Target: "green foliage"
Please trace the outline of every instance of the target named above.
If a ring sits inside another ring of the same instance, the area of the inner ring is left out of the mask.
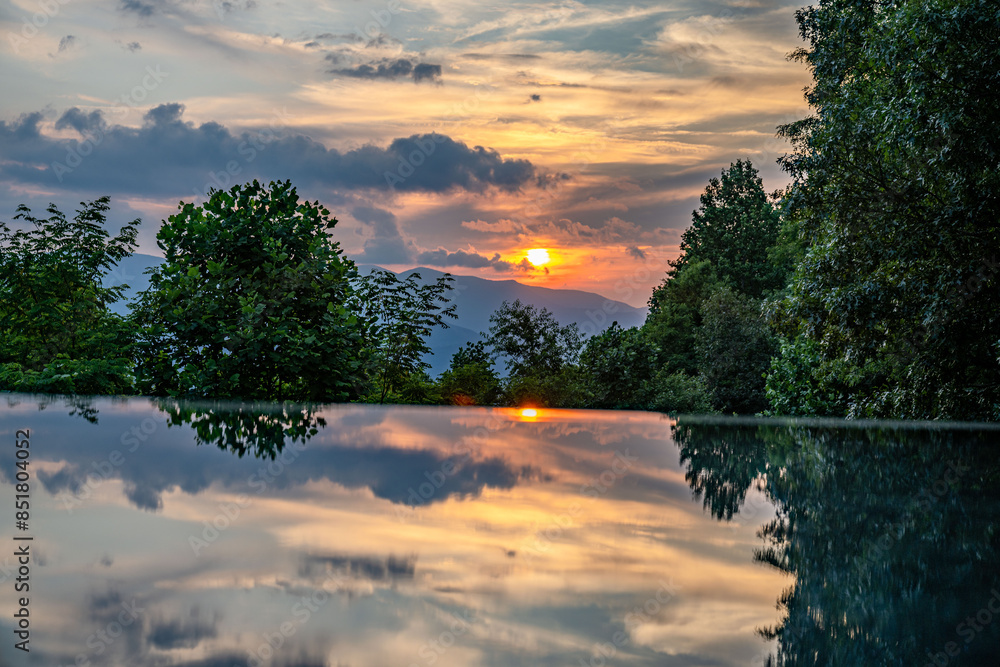
[[[442,373],[438,381],[440,392],[445,402],[456,405],[495,405],[501,400],[501,383],[494,370],[492,361],[483,341],[477,341],[461,348],[453,355],[449,369]]]
[[[645,408],[649,410],[676,414],[715,413],[712,404],[712,394],[703,377],[690,375],[680,372],[669,373],[665,368],[656,372],[648,387]]]
[[[386,403],[392,393],[409,386],[412,394],[420,385],[420,379],[429,365],[422,359],[430,350],[427,340],[434,326],[447,327],[444,317],[455,318],[455,305],[445,307],[449,300],[445,295],[451,288],[452,277],[447,273],[431,284],[420,285],[420,273],[412,273],[402,282],[392,272],[376,269],[359,281],[357,292],[359,311],[368,323],[367,347],[375,353],[372,362],[373,390],[365,399],[370,402]],[[426,395],[418,390],[417,395]]]
[[[215,445],[220,449],[233,452],[240,458],[248,454],[256,458],[273,460],[283,451],[287,443],[300,443],[299,452],[304,447],[306,442],[318,433],[320,427],[326,427],[325,418],[315,416],[316,407],[306,404],[264,402],[260,403],[232,403],[215,401],[209,402],[186,401],[182,403],[171,399],[160,399],[157,407],[167,414],[168,427],[189,425],[194,429],[196,445]],[[299,455],[293,452],[292,460]]]
[[[601,409],[641,409],[645,406],[644,396],[655,371],[656,348],[639,328],[622,329],[616,321],[607,330],[588,339],[580,356],[580,364],[588,396],[585,407]]]
[[[810,46],[796,55],[812,69],[815,81],[807,96],[815,116],[781,128],[795,149],[782,163],[795,180],[788,198],[788,210],[801,243],[808,246],[779,315],[784,337],[810,340],[829,387],[847,387],[846,415],[906,418],[1000,419],[1000,367],[997,332],[1000,328],[1000,252],[1000,115],[996,114],[1000,76],[996,5],[984,0],[931,0],[919,3],[824,2],[798,12],[799,29]],[[787,369],[777,365],[771,386],[776,408],[795,403],[808,389],[794,382],[810,377],[798,371],[794,354]]]
[[[769,200],[757,171],[749,160],[739,160],[722,172],[721,179],[712,178],[701,197],[701,208],[693,212],[693,224],[682,234],[681,253],[677,260],[672,262],[668,280],[675,277],[689,265],[703,261],[711,261],[719,279],[741,293],[757,298],[768,292],[782,288],[785,284],[788,272],[788,265],[772,263],[769,251],[777,242],[781,225],[779,213]]]
[[[103,197],[89,203],[83,203],[72,220],[50,204],[47,218],[36,218],[26,206],[20,206],[14,219],[30,224],[31,228],[14,230],[0,221],[0,388],[7,391],[110,394],[131,392],[133,381],[129,358],[133,335],[126,321],[108,309],[121,298],[126,285],[105,286],[105,274],[134,250],[139,219],[126,224],[113,239],[104,229],[109,198]]]
[[[491,324],[486,342],[492,349],[494,357],[503,357],[510,377],[526,377],[532,375],[556,375],[566,366],[575,363],[582,344],[582,336],[576,324],[561,326],[546,308],[538,309],[532,305],[516,300],[512,303],[504,302],[490,318]]]
[[[382,403],[395,404],[424,405],[437,405],[446,403],[445,397],[439,384],[434,380],[423,370],[419,370],[400,377],[395,384],[382,398],[379,394]],[[375,397],[370,396],[364,399],[368,402],[374,402]]]
[[[779,354],[772,359],[766,379],[766,396],[770,406],[766,413],[772,415],[842,417],[846,415],[848,386],[838,379],[837,365],[843,365],[822,355],[816,342],[803,337],[797,337],[791,341],[781,343]]]
[[[586,391],[581,370],[577,365],[565,364],[554,374],[536,374],[518,375],[509,377],[504,387],[503,403],[512,406],[520,406],[529,405],[539,407],[562,408],[575,408],[585,405]]]
[[[135,316],[143,331],[138,360],[139,387],[149,394],[188,397],[321,401],[342,401],[357,397],[364,385],[367,356],[364,346],[366,322],[348,307],[354,294],[351,282],[357,272],[330,234],[336,223],[318,203],[302,202],[289,182],[275,182],[266,187],[256,182],[214,192],[203,205],[183,204],[163,225],[157,237],[166,261],[151,273],[150,286],[135,305]]]
[[[764,377],[770,366],[771,359],[777,350],[777,341],[762,316],[760,302],[739,294],[727,287],[722,287],[703,302],[701,307],[702,323],[696,344],[699,368],[714,399],[715,406],[723,413],[754,414],[767,409]]]
[[[646,336],[659,350],[657,364],[674,372],[685,372],[691,374],[697,373],[697,358],[696,343],[701,322],[701,304],[721,285],[710,260],[687,263],[676,271],[654,290],[649,303],[650,311],[643,328]]]

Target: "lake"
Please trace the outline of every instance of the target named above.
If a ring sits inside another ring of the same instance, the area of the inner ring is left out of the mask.
[[[1000,431],[986,426],[670,417],[654,413],[466,408],[212,404],[136,399],[66,399],[10,395],[0,398],[0,665],[243,666],[617,665],[991,665],[1000,663]]]

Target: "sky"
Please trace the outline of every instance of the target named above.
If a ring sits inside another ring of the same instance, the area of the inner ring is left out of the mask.
[[[639,2],[471,2],[464,0],[279,1],[273,0],[0,0],[0,220],[10,222],[19,203],[41,212],[51,201],[66,213],[99,196],[111,196],[111,228],[140,217],[139,253],[159,254],[155,232],[181,201],[204,201],[209,190],[252,180],[291,180],[303,198],[321,201],[339,221],[336,235],[349,258],[398,270],[421,266],[548,287],[588,290],[641,306],[663,275],[708,181],[736,159],[752,159],[769,191],[788,183],[775,161],[788,147],[775,136],[775,126],[807,115],[802,90],[810,81],[806,68],[785,58],[801,45],[793,15],[800,5],[762,0]],[[549,263],[533,265],[526,253],[535,247],[549,250]]]

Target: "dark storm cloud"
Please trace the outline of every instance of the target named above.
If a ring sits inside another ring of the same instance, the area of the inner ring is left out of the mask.
[[[63,114],[55,123],[55,129],[60,130],[67,128],[72,128],[82,135],[100,130],[104,125],[104,120],[102,114],[98,111],[93,111],[87,114],[74,107]]]
[[[258,178],[262,180],[290,179],[298,185],[332,188],[440,192],[463,190],[480,193],[492,188],[515,192],[538,177],[534,166],[527,160],[504,159],[497,151],[479,146],[471,147],[441,134],[425,134],[395,139],[386,147],[369,145],[344,152],[328,148],[304,134],[288,129],[280,111],[275,114],[270,126],[238,134],[213,121],[197,125],[183,120],[183,104],[163,104],[148,111],[140,128],[107,123],[100,111],[85,112],[73,107],[56,120],[57,128],[75,128],[81,138],[55,138],[41,133],[42,112],[26,114],[14,121],[0,121],[0,178],[11,182],[111,194],[174,196]]]
[[[401,235],[395,215],[388,211],[370,206],[359,206],[352,209],[352,216],[370,229],[370,234],[364,244],[362,253],[357,257],[358,261],[377,264],[402,264],[410,262],[413,254],[412,246],[405,241]]]
[[[417,83],[424,81],[437,81],[441,78],[442,69],[440,65],[423,63],[417,63],[406,58],[381,60],[346,68],[330,68],[327,73],[354,78],[373,80],[395,80],[401,78],[411,78]],[[338,64],[341,57],[337,54],[329,54],[326,59],[334,64]]]
[[[414,80],[418,83],[425,80],[430,81],[440,80],[442,71],[441,65],[421,63],[416,65],[414,68],[413,75]]]
[[[443,267],[452,267],[479,268],[492,267],[502,270],[511,270],[515,265],[501,259],[499,253],[495,253],[491,258],[474,252],[467,252],[461,249],[451,252],[443,248],[419,253],[415,258],[418,263],[425,265]]]
[[[218,637],[218,618],[207,619],[202,616],[197,608],[193,608],[187,617],[155,620],[151,622],[147,640],[150,644],[159,649],[167,650],[181,648],[192,648],[198,645],[202,640]]]
[[[122,0],[119,4],[119,8],[122,12],[135,14],[142,17],[150,17],[155,13],[156,9],[155,5],[151,2],[147,2],[143,0]]]
[[[302,557],[298,576],[321,580],[327,577],[327,569],[350,576],[380,582],[413,579],[415,571],[416,556],[394,557],[343,555],[338,554],[329,556],[307,555]]]

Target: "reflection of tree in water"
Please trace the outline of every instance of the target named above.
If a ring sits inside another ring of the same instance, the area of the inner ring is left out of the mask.
[[[766,545],[757,551],[755,559],[795,576],[795,583],[780,597],[779,608],[786,614],[779,625],[759,631],[763,637],[777,640],[778,652],[769,665],[995,665],[1000,654],[1000,613],[979,613],[992,601],[994,610],[1000,605],[1000,532],[1000,451],[993,444],[999,433],[963,431],[760,426],[753,438],[745,428],[683,422],[678,429],[692,487],[705,494],[705,502],[717,518],[736,508],[753,478],[749,471],[768,469],[763,485],[779,516],[759,530]]]
[[[242,458],[247,452],[258,458],[274,459],[283,449],[286,442],[306,441],[318,433],[318,427],[326,427],[326,420],[314,415],[319,407],[306,404],[279,403],[190,402],[164,399],[157,401],[157,407],[168,415],[168,426],[191,425],[195,432],[195,439],[198,444],[214,444],[220,448],[234,453]]]
[[[30,400],[37,403],[39,412],[57,405],[69,409],[68,416],[78,416],[93,424],[97,424],[99,411],[94,404],[94,398],[88,396],[66,395],[18,394],[6,394],[5,398],[7,406],[11,408],[18,406],[23,400]]]
[[[693,426],[679,424],[673,427],[673,439],[681,449],[681,464],[689,463],[685,478],[697,497],[702,496],[704,507],[710,510],[713,517],[728,520],[738,513],[744,502],[750,485],[767,470],[764,444],[757,435],[757,426],[731,426],[704,424]]]

